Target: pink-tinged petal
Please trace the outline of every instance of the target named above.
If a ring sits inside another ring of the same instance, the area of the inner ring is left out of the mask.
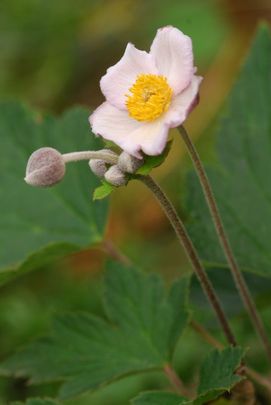
[[[104,138],[112,141],[119,145],[122,139],[128,137],[131,132],[132,132],[139,127],[141,123],[129,117],[127,111],[120,110],[108,102],[105,102],[97,108],[89,118],[89,121],[92,128],[93,134],[100,135]]]
[[[147,155],[154,156],[158,155],[162,153],[166,145],[168,136],[169,126],[165,125],[164,120],[160,119],[150,122],[145,122],[138,128],[132,132],[131,137],[129,144],[124,145],[126,149],[122,148],[133,155],[130,143],[132,139],[136,141],[140,149],[135,151],[137,152],[141,150],[143,152]]]
[[[170,26],[167,26],[158,30],[150,49],[150,53],[154,58],[160,75],[166,76],[169,84],[172,88],[175,95],[179,93],[188,86],[194,73],[192,43],[191,38],[185,35],[178,29]]]
[[[134,83],[138,75],[143,73],[148,74],[148,73],[155,74],[158,72],[153,57],[149,54],[147,52],[136,49],[133,44],[129,43],[127,46],[123,56],[115,65],[107,69],[107,73],[102,77],[100,83],[101,89],[108,102],[121,109],[126,109],[126,96],[130,88]]]
[[[102,136],[104,139],[112,141],[119,146],[124,150],[136,157],[143,158],[139,152],[140,150],[140,146],[137,141],[130,135],[143,124],[133,119],[129,116],[127,111],[119,109],[107,102],[105,102],[97,108],[89,118],[90,124],[94,133],[94,134]]]
[[[197,104],[198,100],[199,88],[201,82],[203,78],[199,76],[193,76],[190,85],[182,92],[173,98],[172,102],[164,118],[166,124],[171,128],[177,127],[183,123],[186,119],[189,114],[192,110]]]
[[[105,139],[112,141],[128,153],[138,158],[142,158],[142,154],[141,151],[148,155],[159,155],[163,150],[166,144],[167,140],[168,126],[164,124],[164,119],[159,119],[152,122],[139,122],[130,117],[126,111],[118,109],[107,102],[106,102],[96,109],[89,119],[93,131],[96,135],[100,135]]]

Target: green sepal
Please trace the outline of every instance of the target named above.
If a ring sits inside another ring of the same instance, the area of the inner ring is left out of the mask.
[[[116,188],[116,187],[104,180],[101,181],[102,184],[95,189],[93,193],[93,200],[100,200],[105,198],[109,196]]]
[[[144,164],[137,170],[136,174],[144,175],[148,175],[151,171],[153,169],[161,165],[165,160],[168,155],[172,145],[173,140],[169,140],[171,141],[168,141],[164,150],[162,154],[156,156],[152,156],[144,155]]]

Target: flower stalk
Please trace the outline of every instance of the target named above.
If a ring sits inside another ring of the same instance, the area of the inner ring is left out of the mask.
[[[216,315],[229,344],[235,346],[236,342],[235,338],[227,319],[224,311],[213,287],[200,261],[199,257],[191,240],[183,224],[170,200],[168,198],[157,183],[153,180],[151,176],[147,176],[137,175],[136,178],[145,184],[152,192],[160,204],[171,224],[179,240],[184,248],[203,289]]]
[[[246,282],[239,268],[231,247],[229,240],[225,231],[222,219],[215,199],[211,185],[205,170],[198,153],[186,130],[182,125],[178,129],[183,139],[195,168],[207,203],[213,220],[218,237],[228,263],[237,288],[253,324],[262,342],[268,357],[271,363],[271,346],[266,331]]]
[[[118,155],[115,153],[111,151],[105,150],[102,150],[98,151],[86,151],[74,152],[63,154],[62,155],[63,160],[64,159],[65,163],[78,161],[85,160],[97,159],[102,160],[106,163],[111,164],[116,164],[118,160]]]

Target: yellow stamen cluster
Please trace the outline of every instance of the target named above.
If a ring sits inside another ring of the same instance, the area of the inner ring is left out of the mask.
[[[126,95],[127,97],[126,105],[130,116],[139,121],[153,121],[162,115],[169,107],[172,97],[172,90],[168,83],[166,78],[163,76],[151,74],[139,74],[133,86],[129,90],[130,94]]]

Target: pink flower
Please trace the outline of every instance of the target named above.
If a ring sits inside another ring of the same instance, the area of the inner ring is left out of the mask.
[[[196,70],[193,64],[193,53],[191,39],[176,28],[168,26],[158,30],[153,42],[149,53],[136,49],[134,45],[129,43],[122,58],[114,66],[110,67],[100,81],[100,85],[106,101],[98,107],[90,117],[90,123],[95,134],[113,142],[121,147],[125,151],[138,158],[142,158],[141,151],[148,155],[158,155],[162,153],[167,142],[169,129],[181,125],[197,102],[199,87],[202,78],[195,75]]]

